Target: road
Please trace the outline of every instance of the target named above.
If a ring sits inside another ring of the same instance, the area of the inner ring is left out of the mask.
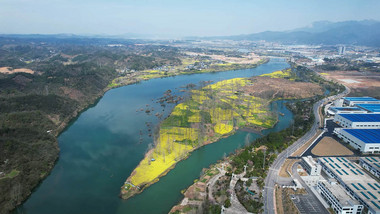
[[[300,176],[297,171],[297,167],[299,163],[300,162],[296,162],[292,167],[292,174],[301,184],[304,187],[308,194],[306,195],[297,195],[296,197],[301,200],[299,200],[297,205],[296,205],[299,210],[301,214],[329,214],[329,213],[325,208],[323,205],[306,184]],[[300,207],[301,208],[303,209],[301,211]]]
[[[317,102],[313,106],[313,111],[315,118],[314,124],[310,130],[303,136],[295,142],[285,150],[280,153],[270,167],[267,176],[265,180],[265,185],[263,194],[264,202],[264,213],[272,214],[276,213],[275,207],[274,192],[275,185],[277,181],[279,171],[281,167],[284,163],[286,158],[298,149],[312,138],[316,133],[318,128],[321,123],[321,118],[319,114],[319,109],[323,104],[332,100],[340,99],[342,97],[350,93],[350,88],[346,87],[345,91],[337,95],[332,96],[323,99]]]
[[[231,203],[231,205],[229,208],[225,208],[223,212],[223,214],[243,214],[241,213],[249,214],[245,208],[240,202],[237,197],[235,190],[235,186],[238,180],[243,178],[246,173],[246,169],[244,169],[244,172],[240,174],[236,175],[233,175],[231,180],[229,188],[229,192],[231,193],[230,199]]]
[[[208,183],[207,184],[207,185],[209,188],[208,196],[210,201],[213,202],[215,202],[216,201],[214,197],[213,196],[213,189],[216,182],[221,176],[225,175],[226,171],[225,172],[224,167],[220,168],[216,168],[219,170],[219,173],[210,179]]]

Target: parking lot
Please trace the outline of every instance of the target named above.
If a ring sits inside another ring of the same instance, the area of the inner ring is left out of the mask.
[[[309,195],[291,195],[292,200],[301,214],[325,214],[323,213],[329,214],[327,210],[312,196],[308,194]]]

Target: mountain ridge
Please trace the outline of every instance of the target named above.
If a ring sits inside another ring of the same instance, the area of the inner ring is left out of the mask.
[[[268,31],[257,33],[231,36],[209,37],[205,37],[202,39],[222,39],[239,41],[240,40],[257,41],[264,40],[270,42],[280,42],[286,44],[296,44],[335,45],[339,44],[352,45],[359,45],[380,47],[380,22],[373,20],[364,20],[360,21],[355,21],[333,22],[325,21],[315,22],[309,27],[300,28],[288,31]]]

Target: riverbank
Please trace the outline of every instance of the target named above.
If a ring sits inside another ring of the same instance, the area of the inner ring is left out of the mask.
[[[191,90],[189,99],[175,107],[169,117],[160,124],[160,128],[155,139],[155,147],[147,153],[144,158],[127,179],[121,190],[121,197],[127,199],[140,192],[157,181],[175,166],[176,163],[188,157],[189,154],[196,149],[207,144],[215,142],[222,137],[230,135],[236,130],[242,127],[247,127],[259,131],[263,129],[271,128],[277,121],[276,115],[269,111],[269,103],[276,99],[303,98],[294,88],[303,89],[308,96],[322,93],[322,89],[312,84],[295,82],[292,80],[285,80],[281,81],[281,88],[277,88],[277,85],[269,86],[261,90],[257,97],[252,95],[258,91],[254,89],[257,83],[264,81],[268,83],[274,82],[278,83],[278,74],[282,74],[281,78],[294,76],[289,69],[282,71],[277,71],[272,74],[273,78],[268,78],[266,74],[262,77],[244,78],[239,78],[221,81],[197,90]]]
[[[217,72],[221,72],[225,71],[234,70],[250,69],[269,62],[269,58],[263,58],[252,64],[232,64],[234,63],[227,64],[215,65],[206,69],[196,69],[184,70],[183,68],[179,69],[179,68],[173,70],[169,72],[160,70],[149,70],[137,71],[132,73],[126,74],[113,80],[108,86],[110,88],[115,88],[137,83],[142,81],[159,78],[171,77],[179,75],[186,75],[197,74]]]

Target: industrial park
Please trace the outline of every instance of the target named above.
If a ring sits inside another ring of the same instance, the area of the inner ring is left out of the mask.
[[[343,97],[343,98],[328,102],[325,106],[325,114],[323,131],[309,146],[301,155],[292,155],[288,158],[302,161],[293,161],[293,166],[286,166],[286,171],[291,177],[292,181],[292,185],[280,185],[281,190],[285,188],[300,189],[305,188],[309,194],[313,194],[320,201],[315,205],[311,205],[308,200],[304,200],[305,195],[292,194],[291,198],[299,213],[326,213],[326,208],[331,213],[347,214],[352,213],[358,214],[363,213],[376,214],[380,214],[380,157],[375,155],[380,154],[380,100],[370,97]],[[312,150],[326,135],[352,151],[352,155],[315,155]],[[278,184],[282,182],[278,179]]]

